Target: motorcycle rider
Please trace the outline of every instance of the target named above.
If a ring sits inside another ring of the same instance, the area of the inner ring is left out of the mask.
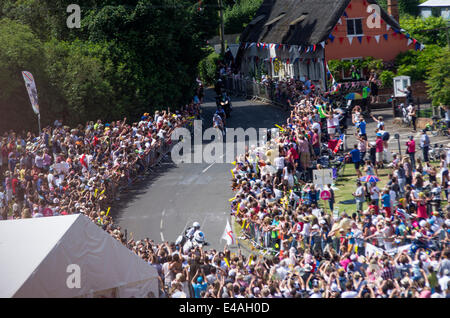
[[[216,104],[218,109],[223,108],[224,111],[226,115],[226,118],[229,118],[231,115],[232,108],[230,99],[224,91],[221,95],[216,98]]]
[[[187,254],[192,247],[207,245],[204,234],[200,229],[200,225],[198,222],[194,222],[192,226],[185,231],[185,236],[187,240],[186,241],[183,246],[183,252]]]
[[[192,226],[187,229],[185,233],[186,237],[190,240],[192,240],[193,239],[196,232],[200,230],[200,224],[197,222],[193,222]]]

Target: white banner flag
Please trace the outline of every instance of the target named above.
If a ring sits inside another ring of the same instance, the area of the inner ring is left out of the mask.
[[[407,46],[409,46],[412,42],[413,44],[413,40],[409,39],[408,38]]]
[[[351,46],[353,40],[353,36],[347,36],[348,39]]]
[[[380,40],[380,35],[376,35],[375,38],[377,42],[378,44]]]
[[[366,243],[365,250],[365,256],[368,257],[369,257],[374,254],[377,256],[382,256],[384,251],[384,250],[373,245],[368,243]]]
[[[222,239],[227,241],[227,245],[232,246],[232,245],[236,245],[237,242],[236,237],[233,231],[229,222],[229,220],[227,220],[227,223],[224,232],[222,236]]]
[[[386,30],[389,31],[391,27],[389,24],[386,24]]]
[[[409,244],[405,245],[393,248],[386,251],[387,254],[392,256],[398,254],[403,253],[403,251],[408,251],[410,248],[412,244]]]
[[[37,91],[34,79],[31,73],[23,70],[22,74],[25,82],[26,87],[32,107],[35,114],[39,114],[39,110],[38,99]]]

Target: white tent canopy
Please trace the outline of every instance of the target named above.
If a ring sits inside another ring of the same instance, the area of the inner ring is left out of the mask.
[[[151,266],[83,215],[69,215],[38,218],[0,221],[0,297],[154,297],[158,297],[158,277],[157,270]],[[77,288],[77,270],[72,270],[79,265],[79,288]]]

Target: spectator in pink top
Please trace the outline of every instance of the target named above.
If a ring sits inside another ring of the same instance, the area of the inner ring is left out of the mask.
[[[411,163],[414,170],[415,168],[415,142],[413,136],[409,136],[409,138],[410,140],[406,142],[407,150],[408,155],[409,153]]]
[[[377,134],[376,143],[376,164],[377,168],[383,168],[383,151],[384,149],[383,142],[381,134]]]

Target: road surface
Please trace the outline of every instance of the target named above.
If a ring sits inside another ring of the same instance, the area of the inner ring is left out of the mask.
[[[178,235],[195,221],[200,223],[207,240],[211,244],[211,248],[222,249],[225,242],[220,239],[223,233],[229,213],[229,200],[233,195],[230,186],[231,171],[232,165],[228,163],[188,163],[176,164],[171,160],[163,162],[155,171],[143,180],[136,182],[131,189],[121,195],[121,199],[114,207],[111,212],[114,219],[123,230],[127,229],[129,238],[131,233],[136,240],[148,237],[156,242],[175,241]],[[232,101],[233,109],[232,115],[226,125],[231,128],[273,128],[275,124],[282,124],[289,114],[278,107],[233,97]],[[216,109],[211,90],[207,92],[205,102],[202,106],[205,128],[211,126],[212,116]]]

